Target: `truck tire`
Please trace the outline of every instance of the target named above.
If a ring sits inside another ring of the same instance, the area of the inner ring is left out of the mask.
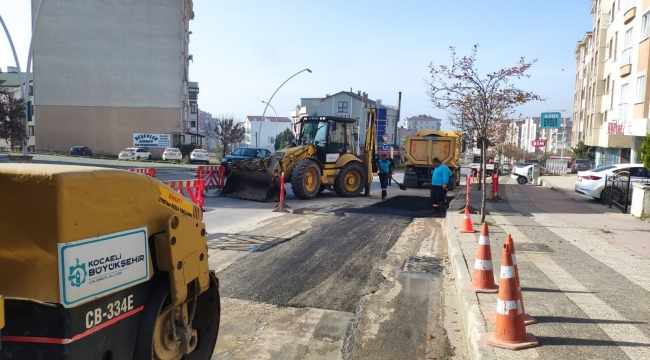
[[[364,171],[360,162],[353,161],[343,166],[340,170],[334,182],[334,190],[339,197],[355,197],[359,195],[364,188],[365,181],[364,176]]]
[[[447,188],[449,191],[453,191],[455,187],[456,181],[456,177],[455,175],[451,177],[450,177],[448,181]]]
[[[321,184],[321,176],[319,164],[311,160],[303,160],[296,165],[292,173],[291,183],[293,192],[299,199],[306,200],[311,199],[318,194]]]
[[[422,183],[417,181],[417,175],[415,174],[405,174],[404,177],[403,184],[408,188],[416,188],[420,187]]]

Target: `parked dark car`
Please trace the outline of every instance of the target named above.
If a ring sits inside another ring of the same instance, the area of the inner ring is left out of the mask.
[[[583,171],[590,170],[592,167],[590,160],[586,159],[576,159],[571,166],[571,171],[572,173],[576,173],[579,171]]]
[[[226,174],[230,173],[229,172],[228,165],[230,165],[233,161],[238,160],[256,160],[262,157],[268,158],[271,156],[271,152],[264,148],[251,148],[245,147],[243,148],[239,148],[230,154],[224,157],[222,161],[221,165],[226,167]]]
[[[92,150],[89,148],[85,146],[75,146],[71,148],[70,147],[69,155],[72,156],[93,156]]]

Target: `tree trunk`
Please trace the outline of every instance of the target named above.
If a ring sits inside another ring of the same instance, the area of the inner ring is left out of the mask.
[[[222,142],[222,160],[226,155],[226,151],[229,144],[225,142]]]
[[[485,141],[483,138],[481,141],[481,167],[482,171],[480,173],[479,180],[479,184],[482,184],[482,182],[485,178],[486,170],[486,154]],[[480,223],[482,224],[485,220],[486,196],[486,187],[484,183],[481,187],[481,218]]]

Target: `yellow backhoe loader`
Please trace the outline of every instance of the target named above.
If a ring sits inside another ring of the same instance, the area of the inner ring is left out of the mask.
[[[369,109],[366,114],[366,139],[362,158],[355,156],[353,130],[355,123],[354,119],[328,116],[302,117],[298,123],[300,127],[299,144],[276,151],[269,160],[263,158],[253,162],[244,160],[236,161],[229,165],[229,175],[221,194],[227,196],[260,201],[277,201],[279,197],[281,173],[285,173],[285,182],[290,182],[293,193],[300,199],[310,199],[326,189],[332,190],[342,197],[357,197],[365,189],[365,194],[369,196],[369,189],[372,178],[372,165],[376,148],[376,109]]]
[[[1,360],[46,360],[207,360],[211,358],[219,330],[220,310],[218,279],[208,268],[207,239],[200,208],[155,179],[127,171],[102,168],[35,164],[0,164],[0,191],[3,207],[0,223],[0,293],[4,298],[4,310],[0,296]]]

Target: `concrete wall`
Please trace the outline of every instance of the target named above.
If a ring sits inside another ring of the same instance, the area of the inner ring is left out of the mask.
[[[115,107],[81,107],[53,106],[40,106],[38,111],[42,114],[47,114],[47,121],[43,121],[41,116],[38,126],[37,150],[51,151],[68,151],[71,146],[89,146],[95,155],[101,154],[116,155],[124,148],[133,146],[133,134],[138,132],[165,133],[179,132],[181,109],[138,108],[130,107],[119,108]],[[152,151],[154,157],[161,156],[164,149]]]
[[[66,151],[72,145],[87,145],[96,153],[115,154],[124,147],[132,146],[132,132],[167,133],[180,131],[185,79],[183,46],[187,36],[183,19],[184,0],[149,0],[127,1],[77,0],[48,0],[44,6],[34,40],[34,74],[36,114],[39,118],[36,141],[36,150]],[[39,1],[33,0],[32,4],[34,9]]]

